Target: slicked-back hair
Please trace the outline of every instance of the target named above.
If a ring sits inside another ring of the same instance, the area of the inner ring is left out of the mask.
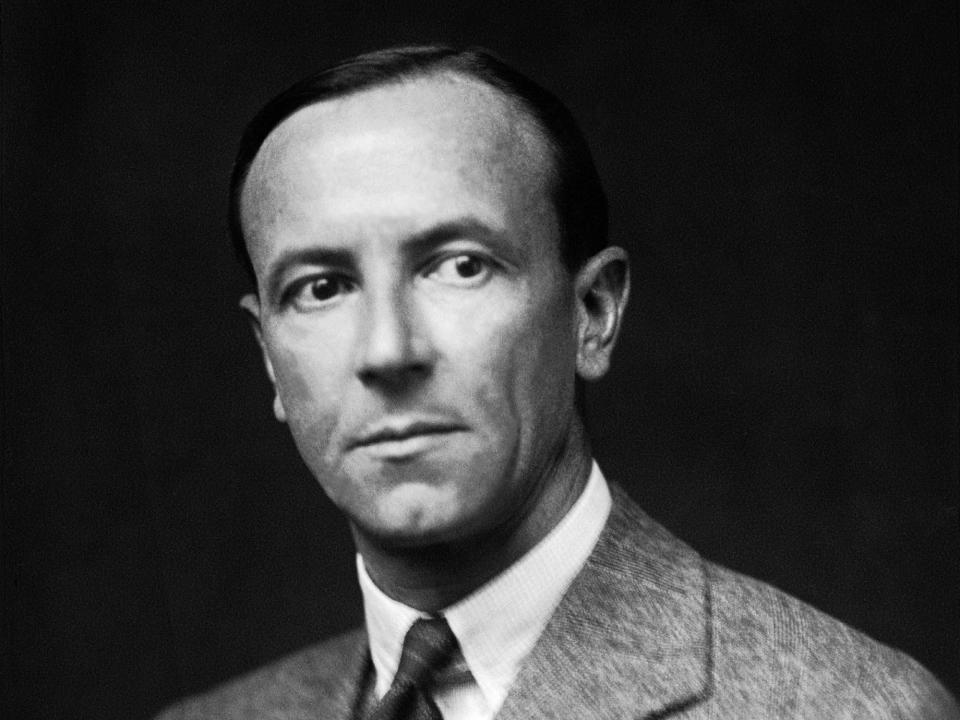
[[[460,50],[438,44],[388,48],[360,55],[306,77],[269,101],[250,122],[243,133],[231,175],[228,214],[230,236],[238,257],[256,286],[256,277],[243,233],[240,208],[242,190],[251,165],[265,140],[277,126],[300,109],[324,101],[343,97],[367,89],[445,74],[452,74],[479,81],[501,92],[535,123],[551,155],[553,176],[550,180],[552,199],[558,219],[561,258],[569,271],[574,272],[590,257],[607,245],[608,227],[607,201],[587,143],[570,112],[554,94],[484,50],[472,48]]]

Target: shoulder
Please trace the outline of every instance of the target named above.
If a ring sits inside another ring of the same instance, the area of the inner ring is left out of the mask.
[[[646,621],[647,627],[636,635],[638,648],[671,647],[688,665],[701,664],[704,683],[690,700],[703,712],[712,712],[711,717],[937,719],[960,718],[956,703],[934,676],[906,654],[884,645],[773,586],[704,560],[701,556],[648,516],[619,488],[613,485],[614,509],[592,559],[591,587],[578,593],[626,625]],[[674,642],[679,636],[688,638],[685,649]]]
[[[784,714],[794,712],[803,717],[845,717],[893,718],[958,718],[960,714],[952,698],[932,674],[907,655],[874,640],[809,605],[769,585],[705,561],[704,566],[709,592],[715,677],[719,695],[724,685],[765,692]]]
[[[359,679],[349,677],[353,668],[366,653],[366,636],[362,628],[335,637],[281,659],[230,681],[203,694],[180,701],[157,716],[154,720],[195,720],[212,718],[249,719],[269,716],[278,718],[307,716],[301,711],[317,707],[317,703],[328,703],[351,689],[346,683],[355,686]]]

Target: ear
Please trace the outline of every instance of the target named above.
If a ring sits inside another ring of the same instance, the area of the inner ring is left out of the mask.
[[[275,373],[264,342],[260,319],[261,310],[257,294],[250,293],[243,296],[238,304],[250,320],[251,326],[260,349],[267,374],[274,389],[273,411],[278,421],[286,422],[286,413],[281,401],[277,386]]]
[[[626,250],[611,245],[589,259],[576,274],[574,281],[578,307],[578,338],[577,371],[580,378],[589,381],[596,380],[603,376],[609,368],[612,352],[616,343],[629,294],[629,265]]]

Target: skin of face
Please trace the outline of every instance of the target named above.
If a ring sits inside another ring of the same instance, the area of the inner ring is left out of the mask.
[[[613,247],[574,277],[561,264],[556,215],[549,196],[551,166],[544,143],[528,119],[497,91],[471,79],[442,75],[369,89],[300,109],[271,132],[252,164],[241,194],[241,219],[257,278],[257,292],[240,301],[252,318],[274,389],[276,418],[287,423],[303,459],[330,498],[349,517],[360,547],[419,548],[523,535],[528,546],[544,535],[575,498],[589,470],[589,456],[574,405],[575,376],[593,379],[605,373],[626,297],[625,253]]]

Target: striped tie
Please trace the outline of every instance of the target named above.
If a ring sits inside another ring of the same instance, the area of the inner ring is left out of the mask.
[[[390,688],[371,715],[369,720],[443,720],[441,713],[429,694],[435,677],[450,661],[458,647],[457,641],[446,620],[441,618],[418,619],[410,629],[405,638],[398,670]]]

